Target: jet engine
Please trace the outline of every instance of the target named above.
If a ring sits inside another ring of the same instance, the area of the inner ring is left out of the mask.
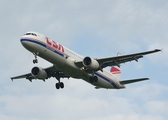
[[[40,67],[33,67],[31,71],[31,73],[35,78],[45,80],[47,78],[47,74],[45,70],[44,70]]]
[[[99,68],[99,63],[94,59],[90,57],[85,57],[83,60],[83,64],[87,69],[91,70],[95,71],[93,70],[98,70]]]

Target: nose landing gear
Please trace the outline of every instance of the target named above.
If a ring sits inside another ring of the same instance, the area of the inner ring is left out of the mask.
[[[33,61],[34,65],[36,63],[38,63],[37,54],[38,56],[39,52],[33,52],[33,54],[35,57],[35,59]]]
[[[38,61],[39,60],[35,59],[33,61],[34,65],[36,63],[38,63]]]

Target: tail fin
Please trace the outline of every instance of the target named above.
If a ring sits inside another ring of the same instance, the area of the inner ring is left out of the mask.
[[[110,70],[111,73],[116,77],[120,79],[121,73],[121,68],[117,66],[112,66]]]

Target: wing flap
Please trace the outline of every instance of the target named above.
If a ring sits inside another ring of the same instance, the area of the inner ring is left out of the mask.
[[[144,81],[145,80],[149,80],[149,78],[141,78],[137,79],[133,79],[120,81],[120,84],[128,84],[136,82]]]

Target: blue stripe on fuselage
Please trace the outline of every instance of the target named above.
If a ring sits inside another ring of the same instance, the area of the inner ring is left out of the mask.
[[[24,38],[20,40],[22,41],[20,42],[25,41],[35,43],[44,47],[50,50],[59,55],[63,57],[64,55],[64,54],[57,50],[47,45],[46,44],[36,40],[33,40]]]
[[[95,72],[96,75],[104,80],[108,82],[112,85],[113,85],[114,88],[119,89],[119,87],[112,81],[106,77],[97,72]]]

